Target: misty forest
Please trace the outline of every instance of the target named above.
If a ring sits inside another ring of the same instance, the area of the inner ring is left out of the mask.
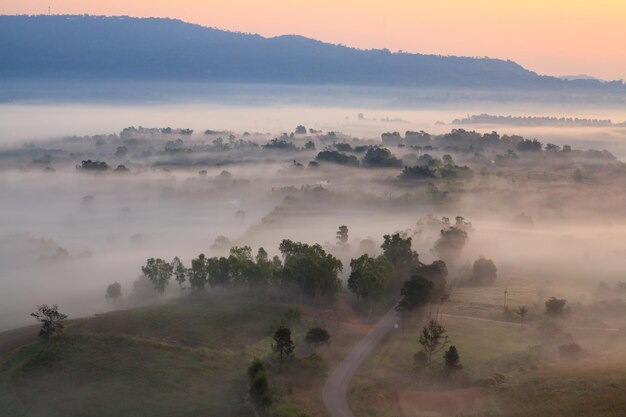
[[[23,39],[22,47],[0,40],[0,51],[11,59],[0,63],[0,319],[0,417],[199,417],[222,416],[247,417],[610,417],[626,415],[626,125],[624,82],[573,81],[538,75],[508,61],[358,50],[295,37],[263,38],[159,19],[0,16],[2,39]],[[162,39],[161,48],[150,49],[150,39]],[[181,61],[200,55],[195,66]]]

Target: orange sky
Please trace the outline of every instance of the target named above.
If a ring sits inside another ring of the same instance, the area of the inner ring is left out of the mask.
[[[387,48],[394,50],[452,55],[487,56],[513,59],[528,68],[543,74],[568,75],[583,73],[607,79],[626,79],[626,0],[602,0],[588,1],[566,0],[282,0],[6,0],[0,0],[0,12],[4,14],[33,14],[46,13],[49,4],[53,13],[92,14],[172,17],[195,23],[226,29],[257,33],[267,36],[295,33],[330,42],[365,48]]]

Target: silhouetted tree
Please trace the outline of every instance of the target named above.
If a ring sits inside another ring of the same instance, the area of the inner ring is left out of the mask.
[[[455,346],[450,346],[448,350],[444,354],[444,366],[446,373],[451,374],[463,368],[460,362],[460,358],[457,350]]]
[[[111,284],[107,287],[106,294],[105,298],[110,301],[116,301],[120,299],[122,295],[121,288],[121,284],[117,283],[119,282],[113,282],[115,283]]]
[[[254,404],[260,408],[263,414],[271,404],[272,400],[265,363],[259,359],[254,359],[247,371],[249,382],[249,394]]]
[[[348,227],[344,225],[343,225],[339,227],[337,232],[336,235],[337,242],[342,245],[347,243],[348,241]]]
[[[330,344],[330,335],[325,329],[317,327],[309,329],[305,337],[305,342],[315,347],[317,347],[323,344]]]
[[[496,280],[497,276],[497,269],[493,261],[485,258],[481,256],[479,259],[474,262],[472,272],[469,279],[469,284],[477,286],[491,285]]]
[[[554,317],[563,315],[565,311],[565,306],[567,302],[565,299],[558,299],[555,297],[551,297],[545,301],[545,306],[547,314]]]
[[[526,306],[521,306],[517,308],[516,313],[520,318],[520,338],[523,339],[523,332],[524,320],[527,315],[530,309]]]
[[[44,305],[39,305],[37,311],[29,314],[42,324],[38,336],[47,341],[51,337],[62,332],[64,328],[63,322],[68,316],[59,312],[56,304],[50,307],[50,306],[43,304]]]
[[[280,366],[282,367],[283,360],[291,357],[295,348],[295,345],[291,338],[291,330],[285,326],[281,325],[276,331],[273,337],[274,343],[272,347],[274,351],[279,355]]]
[[[357,297],[359,301],[363,300],[367,302],[369,308],[368,319],[370,317],[374,303],[380,300],[386,293],[392,273],[392,269],[391,264],[387,258],[383,256],[372,258],[365,254],[356,259],[352,259],[350,264],[351,268],[351,273],[348,280],[348,287]]]

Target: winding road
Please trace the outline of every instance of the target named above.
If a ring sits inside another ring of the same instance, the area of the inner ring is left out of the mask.
[[[325,383],[322,394],[323,402],[332,417],[355,417],[350,408],[347,400],[350,381],[358,369],[388,333],[394,329],[394,323],[399,322],[395,308],[384,315],[377,324],[355,347],[348,355],[332,372]],[[450,314],[440,314],[444,317],[497,323],[518,326],[519,324],[514,322],[470,316]],[[583,327],[571,326],[570,329],[579,329],[605,331],[616,331],[619,329],[607,327]]]
[[[393,330],[395,321],[397,323],[397,314],[394,308],[382,317],[374,328],[363,338],[340,364],[333,371],[327,380],[323,389],[322,397],[324,404],[330,413],[332,417],[354,417],[347,400],[348,387],[353,376],[358,369],[386,335]]]

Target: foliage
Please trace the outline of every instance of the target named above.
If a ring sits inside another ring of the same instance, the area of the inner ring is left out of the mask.
[[[439,239],[436,242],[434,248],[434,252],[441,258],[447,261],[457,259],[468,238],[467,232],[458,226],[453,226],[441,230]]]
[[[545,301],[545,305],[546,313],[551,316],[560,316],[564,314],[567,301],[564,299],[559,299],[555,297],[551,297]]]
[[[254,404],[261,408],[261,410],[266,410],[271,405],[272,401],[269,385],[267,371],[264,361],[258,359],[254,359],[247,371],[249,382],[249,394]]]
[[[337,232],[336,233],[336,237],[338,244],[346,244],[348,241],[348,227],[344,225],[343,225],[339,227]]]
[[[421,166],[417,166],[411,167],[406,166],[401,173],[398,178],[405,181],[410,180],[430,179],[437,178],[436,171],[432,169],[427,166]]]
[[[427,325],[423,329],[419,338],[419,343],[422,347],[422,349],[426,354],[428,359],[426,363],[430,364],[432,360],[432,355],[441,350],[448,344],[448,338],[447,333],[445,328],[434,320],[431,319]]]
[[[368,149],[362,160],[364,165],[370,167],[402,167],[402,161],[398,159],[393,155],[389,149],[377,147]]]
[[[306,343],[310,344],[316,347],[322,344],[330,344],[330,337],[329,333],[325,329],[318,327],[314,327],[309,330],[306,335],[305,338]]]
[[[494,283],[497,277],[497,269],[493,261],[485,258],[481,256],[479,259],[474,262],[472,272],[468,281],[469,285],[479,286],[483,286],[490,285]]]
[[[419,261],[419,258],[417,253],[411,249],[412,241],[410,237],[403,238],[398,232],[392,235],[383,235],[384,242],[381,246],[383,250],[383,254],[390,262],[394,270],[394,278],[402,280],[407,278],[414,267],[418,265]]]
[[[433,287],[433,283],[427,279],[421,276],[412,276],[409,280],[405,282],[400,292],[402,297],[396,308],[399,312],[410,312],[427,304],[430,300]]]
[[[320,297],[332,297],[341,288],[341,282],[338,276],[342,269],[342,263],[332,255],[326,253],[319,244],[311,245],[306,244],[289,240],[283,240],[279,247],[280,251],[284,257],[283,274],[286,281],[294,285],[300,289],[304,295],[316,300]]]
[[[295,344],[291,338],[291,330],[285,326],[281,325],[275,332],[273,337],[274,343],[272,347],[274,351],[279,355],[280,364],[282,365],[284,359],[290,358],[293,354],[295,348]]]
[[[460,357],[457,350],[456,346],[450,346],[448,350],[444,354],[444,365],[446,373],[453,373],[463,368],[460,362]]]
[[[356,259],[352,259],[350,265],[351,269],[351,273],[348,280],[348,287],[359,299],[370,300],[378,300],[384,295],[388,287],[392,272],[392,267],[390,261],[383,255],[373,258],[365,254]]]
[[[159,258],[150,258],[146,261],[146,265],[141,268],[143,273],[153,284],[156,290],[159,294],[163,294],[168,284],[173,272],[173,266],[169,263]]]
[[[29,314],[42,324],[38,336],[45,340],[63,331],[64,327],[63,323],[67,316],[67,315],[60,313],[56,304],[50,306],[43,304],[44,305],[39,305],[37,311]]]
[[[185,267],[181,260],[176,256],[172,261],[173,273],[178,284],[181,286],[185,283],[187,279],[188,271]]]
[[[342,165],[345,165],[358,167],[359,163],[358,159],[353,155],[348,155],[342,152],[331,150],[326,150],[319,152],[315,159],[322,162],[329,162]]]
[[[121,288],[121,284],[117,283],[119,282],[114,282],[107,287],[105,299],[112,301],[115,301],[120,299],[122,295]]]

